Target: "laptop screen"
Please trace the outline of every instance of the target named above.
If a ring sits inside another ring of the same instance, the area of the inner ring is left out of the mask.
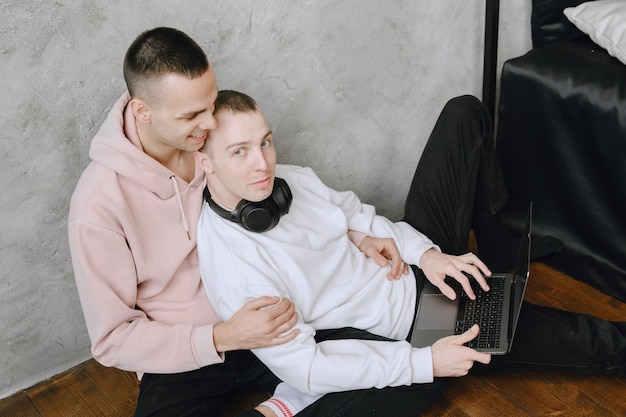
[[[529,206],[528,216],[521,242],[513,276],[514,283],[512,287],[511,296],[512,300],[511,305],[511,309],[512,315],[509,321],[509,340],[512,342],[513,335],[518,321],[529,275],[531,240],[532,218],[532,201]]]

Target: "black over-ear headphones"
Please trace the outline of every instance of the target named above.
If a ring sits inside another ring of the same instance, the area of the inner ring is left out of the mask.
[[[270,196],[264,200],[259,202],[252,202],[245,200],[240,201],[237,206],[233,211],[229,211],[223,208],[213,201],[207,187],[204,191],[204,197],[212,210],[222,217],[238,224],[250,231],[257,232],[264,232],[269,230],[277,225],[281,216],[287,214],[289,211],[292,200],[292,194],[288,185],[284,179],[280,178],[274,178],[274,187]]]

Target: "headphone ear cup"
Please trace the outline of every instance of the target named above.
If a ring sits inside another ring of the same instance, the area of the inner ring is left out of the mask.
[[[241,207],[238,206],[238,214],[236,222],[243,226],[247,230],[260,233],[271,229],[277,225],[281,215],[275,203],[271,199],[267,199],[261,202],[253,202],[245,201]]]
[[[276,205],[280,215],[284,215],[288,213],[290,208],[291,203],[293,199],[291,191],[288,185],[284,179],[280,178],[275,178],[274,186],[273,191],[271,195],[272,199]]]
[[[236,209],[239,218],[238,221],[242,226],[248,230],[256,232],[263,232],[271,229],[277,225],[281,216],[288,213],[293,198],[290,188],[284,179],[280,178],[275,178],[272,193],[268,198],[260,202],[254,203],[245,200],[241,202]]]
[[[223,208],[213,201],[207,188],[205,188],[204,197],[213,211],[224,218],[240,225],[247,230],[260,233],[270,230],[278,224],[281,216],[287,214],[289,211],[292,200],[292,194],[288,185],[284,179],[280,178],[275,178],[274,187],[270,196],[261,202],[252,202],[245,200],[240,201],[235,210],[229,211]]]

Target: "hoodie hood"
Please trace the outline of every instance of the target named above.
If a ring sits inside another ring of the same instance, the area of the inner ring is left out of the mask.
[[[194,186],[202,185],[203,177],[201,169],[196,166],[194,178],[188,185],[184,180],[176,177],[173,172],[145,153],[137,133],[136,122],[131,110],[127,105],[131,98],[126,91],[114,105],[102,126],[92,141],[89,154],[91,159],[107,167],[128,180],[157,195],[162,199],[168,199],[174,197],[177,193],[177,188],[183,189],[189,185]]]

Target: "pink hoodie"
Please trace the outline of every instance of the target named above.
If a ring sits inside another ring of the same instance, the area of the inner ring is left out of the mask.
[[[105,365],[142,373],[171,373],[187,371],[223,361],[223,357],[216,352],[213,341],[213,324],[220,321],[208,300],[201,282],[196,245],[196,229],[201,206],[205,175],[196,164],[194,179],[189,184],[143,152],[132,113],[125,107],[130,98],[126,92],[115,104],[92,142],[90,152],[91,162],[82,174],[72,197],[69,215],[69,240],[75,277],[95,359]]]

